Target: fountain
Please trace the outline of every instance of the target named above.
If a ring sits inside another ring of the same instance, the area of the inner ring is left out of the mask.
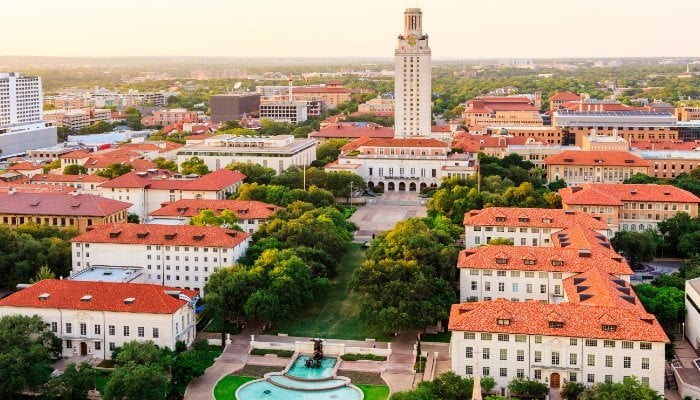
[[[321,368],[321,362],[323,358],[323,344],[321,339],[311,339],[312,342],[314,342],[314,351],[312,357],[305,360],[305,366],[308,368]]]

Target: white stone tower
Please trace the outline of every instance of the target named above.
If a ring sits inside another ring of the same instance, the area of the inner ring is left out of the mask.
[[[398,42],[395,52],[395,138],[403,138],[429,136],[431,132],[431,52],[428,42],[428,35],[422,32],[422,11],[418,8],[407,8],[404,14],[404,32],[398,38]]]

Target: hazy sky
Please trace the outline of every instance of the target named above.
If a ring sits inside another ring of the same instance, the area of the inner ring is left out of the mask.
[[[6,0],[0,8],[0,55],[91,56],[135,56],[156,55],[211,56],[392,56],[397,34],[402,30],[402,13],[404,8],[419,5],[424,11],[424,29],[429,35],[434,57],[464,58],[678,56],[700,56],[700,0],[420,0],[66,0]]]

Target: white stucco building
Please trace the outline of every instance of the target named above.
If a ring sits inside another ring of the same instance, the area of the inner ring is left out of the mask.
[[[62,339],[62,357],[90,357],[110,360],[112,350],[130,341],[152,341],[159,346],[174,349],[178,340],[190,345],[193,341],[196,333],[194,310],[193,306],[196,293],[192,291],[154,285],[129,283],[95,282],[47,279],[43,280],[0,300],[0,317],[11,315],[39,316],[48,325],[48,329]]]
[[[150,213],[162,207],[163,203],[170,203],[184,199],[200,199],[223,200],[236,191],[246,177],[239,172],[226,169],[221,169],[199,177],[190,177],[172,174],[166,171],[156,170],[133,172],[128,173],[104,183],[99,186],[100,193],[102,197],[133,203],[128,212],[138,215],[141,221],[145,221]]]
[[[317,142],[312,139],[296,139],[290,135],[282,135],[267,137],[260,137],[225,135],[218,135],[206,139],[201,143],[190,145],[178,151],[177,160],[178,165],[194,156],[203,159],[210,170],[219,170],[232,163],[253,163],[274,169],[278,173],[292,166],[308,166],[316,159],[316,152]]]
[[[143,282],[195,290],[201,293],[210,275],[219,268],[231,266],[246,252],[251,236],[243,232],[212,226],[137,224],[128,224],[124,223],[99,226],[71,239],[72,253],[72,275],[94,267],[107,267],[136,268],[143,275]]]

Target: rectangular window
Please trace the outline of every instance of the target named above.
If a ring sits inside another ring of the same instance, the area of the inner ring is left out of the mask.
[[[51,322],[51,331],[55,333],[59,332],[58,331],[58,329],[57,322]]]
[[[588,354],[587,357],[587,366],[595,366],[595,355],[593,354]]]
[[[498,334],[498,341],[504,342],[508,342],[509,340],[509,335],[507,334]]]
[[[521,343],[525,343],[527,338],[526,335],[515,335],[515,342]]]
[[[115,350],[116,346],[117,345],[113,342],[109,342],[109,350],[111,351]]]
[[[542,371],[540,370],[534,370],[534,378],[537,380],[541,380],[542,378]]]
[[[481,340],[484,341],[488,341],[492,340],[492,334],[490,333],[482,333],[481,336]]]
[[[66,340],[66,348],[71,349],[73,348],[72,344],[72,340]]]
[[[507,361],[508,357],[507,356],[507,349],[500,349],[499,354],[499,360],[503,361]]]
[[[115,334],[115,326],[113,325],[109,325],[108,328],[109,335],[114,336]]]
[[[475,338],[475,333],[473,332],[464,332],[464,339],[469,340],[474,340]]]
[[[95,342],[94,345],[94,349],[97,350],[101,350],[101,342]]]
[[[468,358],[473,358],[473,347],[466,347],[465,353],[465,357]]]
[[[612,368],[613,366],[613,356],[609,355],[606,355],[605,358],[605,366],[608,367]]]
[[[524,350],[517,350],[516,357],[516,361],[523,362],[524,360]]]
[[[465,371],[466,375],[473,375],[473,366],[466,366],[466,367]]]
[[[524,378],[524,369],[517,369],[516,372],[516,377],[519,378]]]
[[[558,352],[553,351],[551,354],[551,361],[552,365],[559,365],[560,363],[560,353]]]
[[[144,327],[138,327],[137,330],[138,337],[144,337],[145,335],[145,331]]]
[[[649,386],[649,377],[641,377],[641,381],[642,385]]]
[[[101,325],[96,324],[95,326],[94,324],[94,334],[96,335],[100,335],[101,333]]]
[[[484,348],[482,351],[482,358],[486,360],[490,359],[490,349],[488,348]]]
[[[604,344],[603,342],[605,348],[615,348],[615,341],[613,340],[604,340]]]
[[[129,326],[123,326],[123,336],[128,337],[130,333]]]
[[[507,368],[500,368],[499,371],[499,376],[503,377],[507,377]]]
[[[643,350],[651,350],[652,348],[652,344],[647,342],[640,342],[640,349]]]
[[[595,381],[595,375],[593,374],[588,374],[587,377],[587,382],[590,383],[594,383]]]
[[[155,338],[159,338],[159,328],[153,328],[152,333],[152,337]]]
[[[570,338],[570,345],[572,346],[576,346],[577,344],[577,339],[575,338]]]
[[[613,376],[611,375],[605,375],[605,379],[604,377],[605,383],[612,383],[613,381]]]
[[[482,375],[485,376],[489,376],[490,374],[490,368],[488,367],[483,367],[482,370]]]
[[[597,340],[593,339],[586,339],[585,341],[585,345],[588,347],[597,347]]]
[[[623,368],[627,368],[625,369],[631,368],[631,357],[627,356],[623,357]]]
[[[634,343],[629,341],[623,341],[622,344],[622,348],[625,349],[633,349],[634,347]]]
[[[569,375],[569,380],[572,382],[576,382],[577,380],[577,373],[573,372],[570,372]]]
[[[71,334],[72,332],[72,324],[70,323],[66,323],[66,332],[67,334]]]
[[[641,369],[646,370],[650,369],[650,359],[645,357],[646,358],[642,358],[641,367]]]
[[[539,344],[540,343],[542,343],[542,336],[535,336],[534,341]]]
[[[535,351],[534,354],[534,362],[538,363],[541,362],[542,362],[542,352],[540,351]]]
[[[80,326],[80,335],[83,336],[87,336],[87,324],[85,323],[81,323]]]
[[[570,353],[569,362],[570,365],[577,365],[577,355],[579,354],[574,353]]]

